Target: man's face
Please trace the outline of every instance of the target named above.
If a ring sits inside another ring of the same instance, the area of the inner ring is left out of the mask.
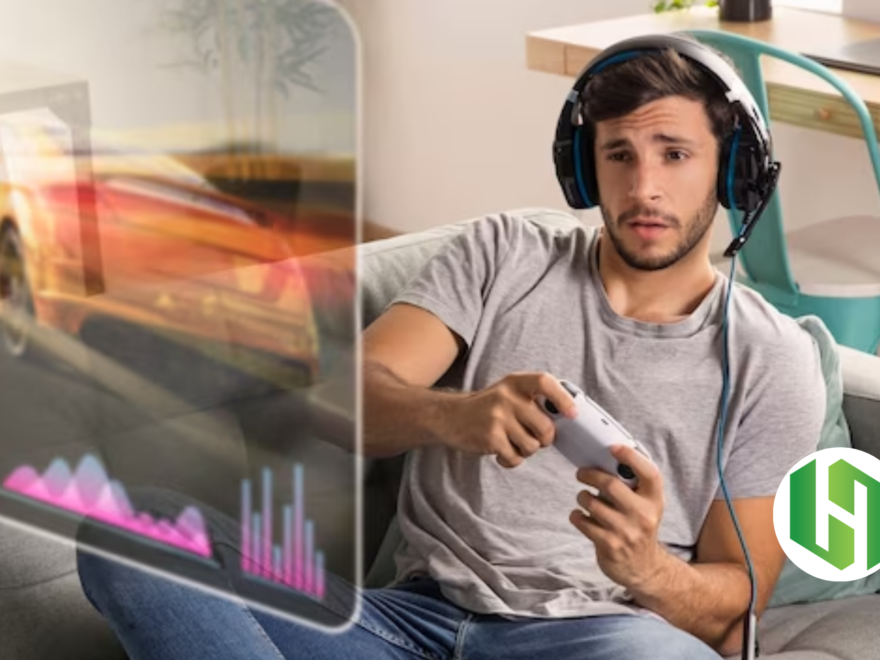
[[[606,234],[625,263],[638,270],[659,270],[672,265],[687,255],[698,245],[708,246],[708,232],[717,209],[716,184],[718,165],[718,145],[703,103],[675,95],[649,103],[626,116],[597,123],[595,144],[596,170]]]

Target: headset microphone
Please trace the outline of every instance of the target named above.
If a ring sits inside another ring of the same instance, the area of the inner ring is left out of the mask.
[[[723,253],[726,258],[733,258],[745,244],[767,204],[775,189],[778,180],[781,167],[780,163],[775,162],[771,164],[769,188],[763,197],[759,206],[750,216],[743,219],[742,226],[739,233],[728,246]]]

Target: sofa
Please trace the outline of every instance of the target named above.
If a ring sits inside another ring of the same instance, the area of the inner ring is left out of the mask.
[[[0,521],[0,660],[44,660],[51,657],[69,660],[122,660],[126,656],[107,628],[82,595],[75,569],[75,544],[51,538]],[[861,660],[880,657],[880,630],[875,626],[880,614],[880,595],[872,593],[812,602],[768,608],[760,623],[761,656],[770,660]],[[394,295],[440,246],[473,219],[357,246],[362,302],[359,312],[335,304],[323,310],[319,299],[316,303],[322,337],[343,343],[354,341],[357,331],[377,317]],[[205,406],[187,421],[201,428],[216,446],[200,446],[208,466],[196,474],[155,475],[165,488],[179,488],[222,509],[232,510],[234,503],[224,502],[217,483],[239,474],[251,448],[247,425],[234,418],[242,410],[221,400]],[[394,517],[398,482],[402,467],[402,457],[362,461],[361,546],[364,583],[368,586],[384,585],[394,576],[391,558],[398,539]],[[880,457],[880,358],[838,346],[844,389],[843,409],[854,447]],[[343,369],[307,395],[313,432],[319,441],[337,448],[353,430],[351,389],[333,380],[353,377]],[[303,267],[321,273],[322,301],[332,297],[325,294],[351,286],[348,276],[334,265],[340,261],[331,255],[317,255],[303,260]],[[515,211],[525,221],[552,225],[560,231],[568,231],[579,222],[567,213],[548,209],[523,209]],[[117,426],[132,435],[143,429],[130,420],[116,421]],[[95,427],[93,412],[91,421],[77,436],[79,442],[90,444],[89,429]],[[143,436],[137,446],[163,442],[161,437]],[[454,383],[455,367],[440,383]],[[6,395],[0,382],[0,413]],[[101,409],[101,401],[90,401],[93,409]],[[18,379],[29,377],[24,366]]]

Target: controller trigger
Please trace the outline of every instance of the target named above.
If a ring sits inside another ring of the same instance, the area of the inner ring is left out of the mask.
[[[560,383],[565,390],[573,397],[576,397],[579,393],[578,389],[572,384],[565,380],[560,380]]]
[[[635,449],[643,455],[650,460],[653,460],[649,453],[639,441],[635,439]]]

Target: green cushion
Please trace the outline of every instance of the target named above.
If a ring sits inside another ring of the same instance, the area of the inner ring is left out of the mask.
[[[819,347],[826,384],[826,416],[817,450],[838,447],[851,447],[850,433],[842,410],[843,392],[843,381],[836,343],[822,321],[816,316],[804,316],[797,321],[813,335]],[[768,606],[773,607],[795,603],[814,602],[872,593],[880,590],[880,572],[876,572],[862,579],[848,582],[832,582],[813,577],[796,566],[790,559],[786,558],[783,569]]]

